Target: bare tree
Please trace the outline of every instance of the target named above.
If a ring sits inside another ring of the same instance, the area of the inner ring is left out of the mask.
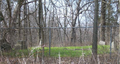
[[[77,18],[79,17],[79,13],[81,9],[80,8],[80,4],[81,0],[79,0],[77,4],[76,10],[78,11],[75,13],[75,17],[74,18],[74,14],[73,14],[72,15],[72,27],[75,27],[76,25]],[[72,28],[71,40],[71,43],[75,43],[76,41],[76,33],[75,28]],[[73,13],[74,13],[74,10],[72,10],[72,12]],[[71,9],[72,9],[72,5],[71,4]]]
[[[27,5],[25,4],[24,7],[24,28],[28,27],[27,26],[27,17],[26,19],[27,15]],[[27,29],[24,29],[24,35],[23,40],[27,41]],[[25,1],[26,4],[27,1],[25,0]]]
[[[97,24],[98,20],[98,0],[95,0],[95,7],[94,14],[95,12],[94,17],[93,30],[93,41],[92,46],[93,58],[93,62],[96,64],[97,64],[97,38],[98,28],[98,24],[97,26],[98,22]]]
[[[0,0],[0,23],[3,19],[3,15],[1,9],[1,7],[2,1]]]
[[[11,10],[12,11],[11,9],[10,0],[7,0],[8,8],[9,12],[8,17],[9,15],[9,27],[11,27],[11,24],[12,14]]]
[[[31,29],[29,29],[29,33],[30,37],[29,36],[30,40],[30,46],[32,47],[33,46],[32,42],[33,43],[32,37],[32,33]],[[30,16],[28,16],[28,26],[31,27]],[[29,9],[29,5],[27,8],[28,8],[28,13],[30,13]],[[36,4],[35,5],[35,10],[36,8]],[[36,1],[34,2],[36,3]],[[37,15],[37,14],[36,13],[36,15]]]
[[[72,28],[71,39],[71,45],[75,45],[76,39],[76,33],[75,28]],[[71,8],[72,18],[72,22],[71,23],[72,27],[75,27],[76,26],[76,22],[78,14],[76,16],[74,19],[74,14],[72,13],[74,13],[72,4],[71,3]],[[77,10],[77,14],[79,12],[79,10]]]
[[[105,16],[106,14],[106,0],[102,0],[101,11],[101,27],[102,25],[101,30],[101,40],[104,41],[105,41],[105,27],[104,27],[106,24]]]
[[[39,0],[39,38],[41,42],[42,50],[42,64],[44,64],[44,34],[43,27],[44,27],[43,14],[42,1],[43,0]]]
[[[111,0],[109,0],[107,4],[108,12],[108,14],[106,15],[108,18],[106,21],[106,25],[109,25],[107,26],[111,25],[110,21],[111,21],[110,19],[111,15]],[[107,37],[106,40],[108,44],[110,40],[110,33],[109,35],[110,31],[110,27],[107,27],[107,31],[106,29],[107,35]]]
[[[65,0],[65,9],[64,20],[64,28],[65,26],[64,31],[64,42],[66,39],[65,38],[66,30],[67,24],[66,26],[67,16],[67,1]]]

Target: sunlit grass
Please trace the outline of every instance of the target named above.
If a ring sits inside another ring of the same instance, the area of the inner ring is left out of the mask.
[[[47,47],[44,48],[44,55],[45,57],[58,57],[59,52],[62,58],[63,57],[78,57],[83,55],[84,53],[84,56],[87,56],[92,54],[92,46],[72,46],[70,47],[51,47],[51,49],[50,56],[49,55],[49,48]],[[36,48],[32,47],[27,50],[12,50],[14,51],[7,53],[9,52],[5,53],[7,52],[3,52],[4,57],[5,56],[18,57],[26,57],[30,55],[32,55],[36,56],[38,52],[39,56],[43,55],[42,54],[42,49],[40,47]],[[109,45],[98,45],[98,54],[104,54],[109,53]]]
[[[61,57],[78,57],[83,55],[84,53],[84,56],[87,56],[92,54],[92,46],[75,46],[77,47],[72,46],[70,47],[51,47],[51,49],[50,56],[53,57],[58,57],[58,53],[60,53]],[[109,45],[98,45],[98,54],[102,54],[109,53]],[[47,47],[45,47],[44,54],[45,56],[49,56],[49,48]],[[43,52],[41,51],[40,51],[41,53]],[[40,47],[40,49],[41,49],[41,48]]]

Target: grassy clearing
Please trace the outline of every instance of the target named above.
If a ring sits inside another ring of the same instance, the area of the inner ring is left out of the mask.
[[[79,46],[81,47],[78,46],[76,47],[52,47],[51,50],[51,56],[54,57],[58,57],[59,52],[62,58],[63,57],[78,57],[83,55],[83,53],[86,57],[87,56],[92,54],[92,49],[91,51],[92,47],[93,46]],[[98,54],[104,54],[109,53],[109,45],[100,46],[99,44],[98,49]],[[49,48],[45,48],[45,56],[48,56],[49,52]]]
[[[50,57],[58,57],[59,52],[62,58],[63,57],[78,57],[83,55],[83,53],[85,57],[86,56],[91,55],[92,51],[92,49],[91,51],[92,46],[78,46],[74,47],[51,47],[51,53]],[[35,57],[38,52],[40,56],[42,55],[42,51],[40,49],[42,48],[38,48],[34,49],[34,51],[33,48],[28,49],[30,50],[21,50],[13,51],[8,53],[4,52],[3,53],[4,56],[17,57],[26,57],[30,55],[30,53],[34,55]],[[109,45],[103,45],[105,46],[99,45],[98,46],[98,54],[104,54],[109,53]],[[46,57],[49,57],[49,48],[47,47],[45,47],[44,54]],[[32,53],[31,50],[33,50]]]

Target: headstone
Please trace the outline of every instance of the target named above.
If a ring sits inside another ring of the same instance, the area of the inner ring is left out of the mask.
[[[21,44],[20,43],[16,43],[14,46],[15,50],[20,50],[21,48]]]
[[[111,47],[112,51],[115,51],[114,44],[114,40],[111,44]]]
[[[117,41],[113,41],[111,46],[112,50],[117,52],[118,50],[118,42]]]
[[[105,45],[105,41],[99,41],[99,45]]]
[[[111,48],[114,49],[114,40],[111,45]]]

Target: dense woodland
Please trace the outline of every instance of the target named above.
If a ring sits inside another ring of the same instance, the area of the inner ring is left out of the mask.
[[[118,0],[0,0],[0,44],[1,48],[7,46],[10,48],[14,48],[15,44],[22,42],[25,45],[27,45],[27,47],[31,47],[39,45],[48,47],[50,44],[48,43],[51,43],[51,46],[54,47],[76,46],[78,46],[93,45],[93,54],[96,55],[95,58],[97,58],[97,52],[96,53],[97,47],[96,49],[98,41],[103,41],[107,42],[104,44],[109,45],[111,41],[112,43],[114,40],[115,46],[115,50],[118,50],[119,35],[120,29],[119,31],[120,9],[120,1]],[[6,45],[2,44],[4,43],[8,44]]]
[[[94,6],[95,8],[94,1],[92,0],[59,0],[61,1],[55,0],[56,1],[50,0],[42,0],[40,4],[38,0],[1,0],[0,7],[0,35],[1,39],[6,39],[13,47],[14,45],[14,44],[22,40],[22,41],[26,41],[27,45],[30,46],[34,46],[39,44],[39,41],[42,37],[42,41],[44,41],[44,42],[47,46],[49,42],[49,38],[51,38],[52,46],[66,46],[71,45],[69,46],[78,45],[91,45],[92,43],[93,29],[94,15]],[[99,6],[98,15],[98,27],[99,25],[98,32],[98,42],[99,40],[106,41],[108,45],[109,44],[110,38],[110,31],[111,27],[110,26],[115,26],[119,25],[118,20],[117,22],[118,8],[118,0],[99,0],[98,2]],[[113,39],[111,40],[114,40],[114,35],[118,35],[118,27],[116,27],[112,28],[113,32],[112,31],[113,37],[112,35]],[[101,27],[103,26],[107,26],[109,27]]]

